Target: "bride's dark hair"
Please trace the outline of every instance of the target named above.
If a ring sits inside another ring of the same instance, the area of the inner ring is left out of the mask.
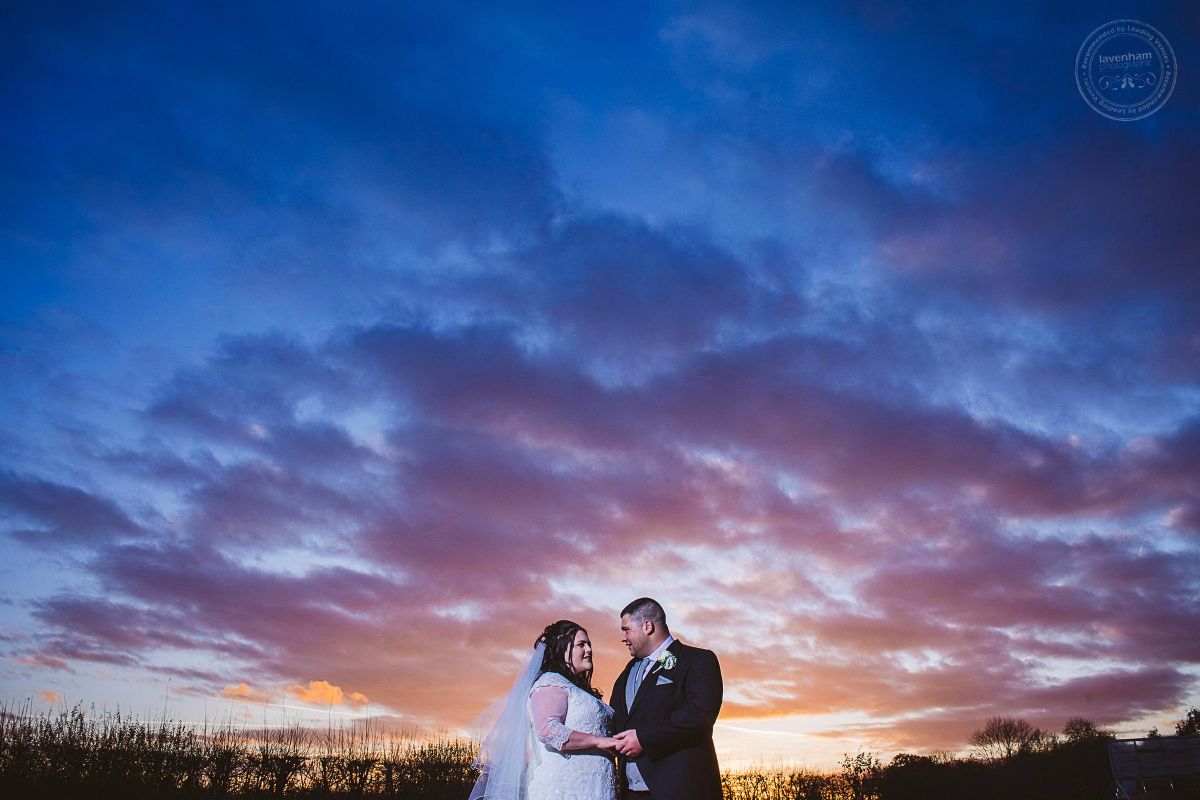
[[[559,674],[578,687],[598,697],[602,697],[602,693],[590,685],[591,672],[586,675],[578,675],[571,668],[568,661],[568,655],[573,646],[576,633],[586,630],[581,625],[569,620],[560,620],[547,626],[535,642],[535,646],[539,643],[545,642],[545,648],[540,669],[540,673],[551,672]]]

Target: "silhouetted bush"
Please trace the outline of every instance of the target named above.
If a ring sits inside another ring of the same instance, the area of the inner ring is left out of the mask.
[[[1114,788],[1109,768],[1106,746],[1111,737],[1097,728],[1100,735],[1080,737],[1073,741],[1054,740],[1052,744],[1037,750],[1016,751],[1007,758],[945,760],[940,762],[928,757],[900,754],[884,769],[880,787],[881,800],[1011,800],[1111,800]]]

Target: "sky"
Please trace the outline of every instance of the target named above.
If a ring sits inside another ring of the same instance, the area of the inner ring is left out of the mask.
[[[509,685],[543,626],[563,617],[584,623],[597,647],[595,683],[607,693],[628,656],[619,644],[618,611],[642,594],[660,599],[676,636],[718,653],[726,687],[716,738],[722,762],[836,763],[842,753],[958,751],[990,715],[1018,716],[1052,731],[1079,715],[1131,737],[1170,728],[1200,697],[1200,164],[1199,9],[1194,3],[866,3],[5,3],[0,21],[0,702],[40,712],[77,704],[190,721],[279,724],[373,719],[422,734],[457,734]],[[1173,45],[1181,77],[1166,105],[1145,119],[1120,123],[1092,111],[1074,83],[1075,56],[1091,30],[1124,17],[1154,25]]]

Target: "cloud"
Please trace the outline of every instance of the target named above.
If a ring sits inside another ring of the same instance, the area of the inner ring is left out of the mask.
[[[1197,185],[1194,159],[1188,158],[1185,138],[1173,132],[1134,163],[1106,161],[1106,152],[1142,146],[1137,132],[1102,126],[1087,134],[1038,143],[1001,158],[968,162],[958,197],[944,198],[906,190],[888,181],[870,158],[858,153],[835,157],[819,174],[818,192],[868,231],[872,257],[916,300],[929,294],[953,296],[988,315],[1000,308],[1046,321],[1079,359],[1096,339],[1104,343],[1108,356],[1092,359],[1134,385],[1157,380],[1155,373],[1194,376],[1196,329],[1190,309],[1200,294],[1200,284],[1186,265],[1195,261],[1200,248],[1195,231],[1181,211]]]
[[[573,351],[594,354],[632,373],[667,356],[676,356],[714,345],[723,336],[737,330],[744,336],[749,323],[767,330],[803,312],[803,300],[790,286],[780,285],[778,273],[768,263],[748,263],[716,244],[701,228],[681,226],[653,226],[629,217],[608,214],[567,218],[536,243],[513,254],[500,277],[485,284],[493,297],[490,307],[510,310],[527,325],[571,343]],[[790,279],[797,284],[802,279],[794,274]]]
[[[73,673],[75,671],[62,659],[46,656],[17,656],[13,660],[21,664],[29,666],[45,668]]]
[[[333,685],[326,681],[312,680],[305,686],[295,684],[288,686],[285,690],[304,702],[322,705],[332,705],[339,706],[345,704],[354,707],[360,707],[369,703],[368,697],[360,692],[345,693],[340,687]]]
[[[140,535],[144,530],[116,502],[75,487],[7,471],[0,473],[0,504],[7,508],[15,519],[31,522],[37,527],[10,527],[6,532],[10,536],[26,543],[46,548],[65,545],[95,545],[115,537]]]
[[[272,695],[268,692],[263,690],[257,690],[252,688],[244,682],[240,682],[233,686],[226,686],[220,692],[221,697],[242,701],[256,703],[266,703],[270,701]]]

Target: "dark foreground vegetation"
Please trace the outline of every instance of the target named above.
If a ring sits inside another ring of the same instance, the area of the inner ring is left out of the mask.
[[[54,714],[13,713],[0,708],[0,796],[16,799],[64,797],[130,800],[145,798],[402,798],[406,800],[464,800],[475,778],[473,743],[453,738],[433,741],[373,734],[370,728],[316,730],[304,727],[200,730],[177,723],[148,723],[111,714],[97,716],[77,707]],[[824,773],[790,766],[724,773],[726,800],[1049,800],[1107,800],[1115,795],[1105,748],[1112,735],[1086,720],[1072,720],[1061,735],[1043,732],[1018,719],[994,718],[972,736],[971,758],[900,754],[885,766],[869,752],[845,757],[839,770]],[[1176,730],[1183,735],[1200,725],[1200,711],[1194,709]],[[1180,787],[1179,799],[1199,797],[1191,788]]]
[[[458,739],[427,740],[376,734],[368,727],[318,730],[298,725],[281,728],[237,728],[231,725],[205,730],[177,723],[145,722],[115,714],[91,715],[80,706],[54,715],[0,712],[0,797],[12,799],[62,797],[121,800],[207,798],[411,798],[415,800],[464,800],[477,775],[472,766],[476,746]]]

